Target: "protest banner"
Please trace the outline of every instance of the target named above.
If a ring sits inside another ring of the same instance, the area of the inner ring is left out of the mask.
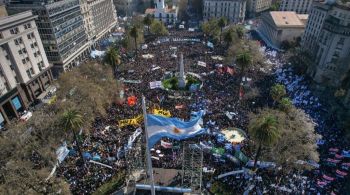
[[[153,114],[162,116],[167,117],[171,117],[171,114],[169,110],[157,109],[153,109]]]
[[[134,126],[140,125],[143,120],[143,116],[141,115],[138,116],[134,118],[130,119],[119,120],[118,123],[119,128],[130,125],[136,125]]]

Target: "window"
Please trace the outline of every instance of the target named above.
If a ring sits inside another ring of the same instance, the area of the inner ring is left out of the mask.
[[[24,25],[25,30],[26,29],[31,28],[31,24],[29,23],[28,23]]]
[[[19,50],[18,52],[20,55],[23,54],[22,50]]]
[[[25,64],[26,64],[26,60],[24,59],[22,59],[22,63]]]
[[[13,34],[17,34],[19,32],[18,27],[16,27],[11,29],[10,28],[10,33]]]
[[[32,78],[32,76],[30,72],[30,70],[26,70],[27,76],[30,78]]]
[[[9,56],[7,55],[4,57],[8,60],[10,60]]]
[[[34,74],[34,71],[32,67],[29,69],[31,74]]]
[[[37,46],[37,42],[34,42],[34,46]]]
[[[15,78],[17,84],[18,82],[19,84],[19,81],[17,77],[18,76],[13,77]]]
[[[14,70],[14,66],[11,64],[10,66],[11,70]]]
[[[37,57],[37,53],[34,53],[34,57]]]
[[[3,39],[3,35],[0,31],[0,39]]]
[[[18,38],[14,40],[16,46],[17,45],[22,44],[23,43],[22,38]]]
[[[22,50],[23,53],[27,53],[26,49],[24,47]]]
[[[26,57],[26,61],[28,62],[29,61],[29,57]]]
[[[34,48],[34,44],[30,44],[31,48]]]

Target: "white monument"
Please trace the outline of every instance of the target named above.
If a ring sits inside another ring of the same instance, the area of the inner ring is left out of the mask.
[[[180,55],[179,73],[178,78],[178,87],[181,88],[185,88],[186,84],[186,79],[184,69],[183,54],[182,52]]]

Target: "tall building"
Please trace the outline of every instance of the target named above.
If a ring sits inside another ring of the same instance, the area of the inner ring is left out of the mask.
[[[208,20],[212,18],[218,18],[223,17],[228,18],[229,22],[236,23],[240,23],[244,22],[246,9],[246,1],[244,0],[203,0],[203,5],[204,3],[203,10],[203,16],[204,20]]]
[[[271,7],[272,1],[273,0],[247,0],[247,12],[249,17],[254,17],[260,13],[267,10]]]
[[[310,10],[313,0],[281,0],[280,9],[280,11],[294,11],[299,14],[308,14]]]
[[[8,8],[12,11],[19,12],[26,10],[32,10],[34,15],[37,15],[36,22],[40,36],[42,40],[48,60],[53,64],[53,72],[56,76],[61,71],[66,70],[80,63],[89,53],[89,47],[88,36],[85,30],[83,16],[80,9],[79,0],[60,0],[56,1],[50,0],[20,0],[16,2],[11,2]]]
[[[25,12],[10,16],[0,17],[0,113],[0,125],[2,126],[12,118],[19,117],[19,113],[28,107],[28,105],[36,99],[44,92],[52,81],[52,76],[49,63],[45,53],[43,45],[39,35],[38,29],[34,20],[38,17],[32,15],[30,11]]]
[[[154,18],[160,20],[164,22],[164,23],[173,24],[177,21],[178,13],[178,7],[174,6],[170,6],[172,7],[165,5],[165,4],[164,0],[157,0],[155,6],[155,8],[150,8],[146,9],[145,14],[150,14],[154,16]]]
[[[340,87],[346,84],[345,82],[350,75],[350,6],[343,4],[326,1],[327,2],[314,2],[302,41],[302,49],[305,51],[309,51],[311,56],[314,60],[314,64],[308,68],[308,72],[318,84],[320,83],[326,86]]]
[[[294,41],[304,33],[305,26],[307,18],[307,15],[303,14],[296,14],[296,12],[286,11],[273,11],[267,12],[262,14],[261,19],[261,23],[258,29],[258,31],[263,38],[268,43],[272,46],[278,48],[280,47],[283,41]]]
[[[138,10],[137,9],[138,2],[136,1],[138,0],[113,0],[113,2],[117,11],[118,15],[123,16],[132,16],[134,11]]]
[[[109,35],[110,31],[116,26],[117,22],[117,17],[115,8],[112,0],[80,0],[81,7],[81,11],[83,15],[85,28],[87,33],[90,44],[95,46],[98,42],[104,38]]]

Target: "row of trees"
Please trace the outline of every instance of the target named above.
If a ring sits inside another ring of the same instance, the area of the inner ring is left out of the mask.
[[[114,78],[112,68],[93,63],[87,63],[69,72],[63,73],[58,80],[59,89],[57,93],[57,102],[51,105],[46,105],[39,109],[33,112],[33,116],[28,122],[14,124],[10,126],[8,131],[0,135],[1,156],[0,161],[0,194],[51,194],[55,193],[70,194],[69,185],[61,178],[53,177],[47,181],[46,180],[57,160],[55,154],[58,147],[65,141],[69,144],[74,140],[78,140],[77,130],[83,129],[83,134],[89,134],[89,128],[96,116],[102,116],[106,115],[106,109],[115,99],[115,92],[118,91],[119,87]]]
[[[275,108],[266,108],[262,109],[257,113],[251,113],[249,117],[250,120],[248,128],[249,134],[253,141],[253,147],[257,148],[257,149],[254,161],[254,168],[258,160],[262,155],[263,160],[272,161],[283,167],[283,171],[287,172],[295,168],[305,168],[305,166],[301,167],[296,161],[301,160],[307,161],[308,160],[318,161],[319,159],[316,142],[321,137],[315,133],[314,124],[307,114],[293,106],[289,98],[286,97],[286,91],[283,85],[277,84],[271,88],[270,93],[271,97],[274,101]]]

